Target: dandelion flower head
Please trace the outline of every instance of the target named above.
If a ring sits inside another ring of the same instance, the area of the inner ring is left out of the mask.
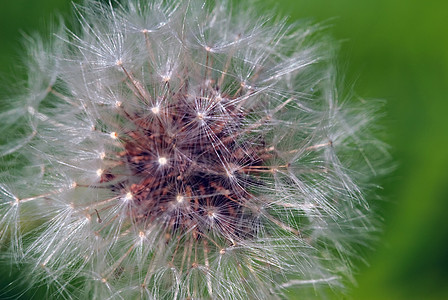
[[[290,285],[318,292],[322,286],[337,289],[352,278],[351,259],[357,256],[357,247],[372,229],[364,188],[376,171],[374,164],[385,148],[370,136],[372,110],[366,102],[355,105],[338,97],[331,43],[319,34],[320,26],[307,23],[290,25],[274,16],[260,16],[254,11],[255,1],[235,5],[227,1],[148,1],[130,0],[108,3],[89,0],[75,7],[78,23],[68,29],[62,24],[48,42],[36,37],[28,40],[27,81],[19,94],[2,101],[1,130],[4,135],[0,149],[0,248],[30,276],[29,283],[37,285],[48,284],[51,297],[105,299],[279,299]]]

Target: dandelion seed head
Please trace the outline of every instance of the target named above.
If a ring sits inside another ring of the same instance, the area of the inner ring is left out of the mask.
[[[365,104],[352,106],[340,99],[336,91],[331,47],[326,39],[318,40],[319,25],[287,25],[273,16],[260,17],[253,6],[242,3],[234,6],[228,1],[146,1],[133,0],[106,4],[93,0],[86,0],[83,5],[76,5],[79,31],[73,32],[62,26],[47,47],[40,39],[31,43],[29,70],[28,95],[10,103],[10,110],[0,113],[2,133],[16,129],[15,123],[22,122],[27,127],[7,136],[6,146],[0,146],[0,156],[12,161],[0,169],[0,241],[11,240],[8,247],[17,259],[28,263],[35,285],[55,285],[62,297],[73,298],[224,299],[277,299],[283,296],[283,288],[301,284],[318,296],[322,285],[334,290],[352,279],[351,258],[374,226],[371,221],[364,187],[376,172],[380,153],[387,154],[386,147],[369,136],[372,117]],[[27,233],[21,225],[37,219],[43,225]]]

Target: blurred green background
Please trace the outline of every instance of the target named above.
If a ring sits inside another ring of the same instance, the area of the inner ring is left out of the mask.
[[[385,109],[388,115],[382,120],[387,132],[387,141],[392,147],[391,152],[399,167],[380,183],[384,188],[380,193],[384,200],[377,204],[384,219],[384,230],[376,246],[369,253],[369,266],[361,265],[357,276],[358,284],[351,292],[353,299],[448,299],[448,1],[380,0],[371,1],[349,0],[268,0],[268,5],[277,6],[283,15],[289,15],[291,20],[305,18],[317,21],[330,21],[331,27],[328,31],[335,39],[341,41],[339,60],[341,68],[346,74],[347,89],[354,83],[356,93],[365,98],[387,99]],[[19,74],[16,67],[21,61],[20,52],[21,32],[45,31],[45,21],[57,12],[67,15],[71,5],[68,0],[0,0],[0,78],[7,78],[11,73]],[[0,282],[0,289],[8,283],[4,277]],[[292,299],[300,299],[300,295],[291,295]]]

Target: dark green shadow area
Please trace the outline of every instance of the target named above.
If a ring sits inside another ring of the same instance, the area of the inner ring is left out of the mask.
[[[44,28],[48,28],[57,13],[67,16],[71,5],[70,1],[62,0],[42,0],[38,1],[20,0],[14,1],[0,1],[0,39],[1,43],[0,50],[0,68],[3,73],[12,70],[16,64],[20,64],[20,46],[23,39],[23,33],[27,34],[35,32],[45,32]]]

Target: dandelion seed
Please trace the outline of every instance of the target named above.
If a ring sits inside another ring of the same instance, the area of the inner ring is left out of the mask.
[[[166,157],[159,157],[158,160],[159,165],[162,166],[166,165],[168,161]]]
[[[167,75],[163,75],[162,77],[162,81],[166,83],[170,81],[171,80],[171,76]]]
[[[176,200],[179,204],[180,203],[184,202],[184,197],[182,195],[178,195],[176,198]]]
[[[110,136],[112,139],[117,139],[118,138],[118,134],[116,132],[112,132],[111,131]]]
[[[75,6],[80,30],[74,33],[63,27],[46,47],[39,39],[30,45],[29,81],[23,90],[29,92],[10,102],[10,110],[2,113],[1,133],[8,133],[0,152],[6,167],[0,167],[0,245],[20,262],[33,284],[56,288],[55,298],[138,299],[276,299],[284,297],[282,288],[300,287],[304,296],[310,287],[314,296],[328,290],[337,291],[352,278],[351,259],[375,227],[371,222],[365,188],[379,170],[375,165],[387,154],[386,147],[371,137],[369,126],[374,110],[365,105],[350,105],[337,97],[330,47],[327,39],[318,40],[319,25],[289,25],[273,16],[259,17],[251,1],[234,6],[228,1],[129,0],[107,4],[94,0],[86,0],[83,6]],[[22,226],[37,221],[41,227]]]
[[[133,196],[131,192],[127,192],[124,198],[126,201],[132,200],[133,198]]]
[[[158,106],[153,107],[151,109],[152,113],[157,114],[159,114],[160,110],[160,107]]]

